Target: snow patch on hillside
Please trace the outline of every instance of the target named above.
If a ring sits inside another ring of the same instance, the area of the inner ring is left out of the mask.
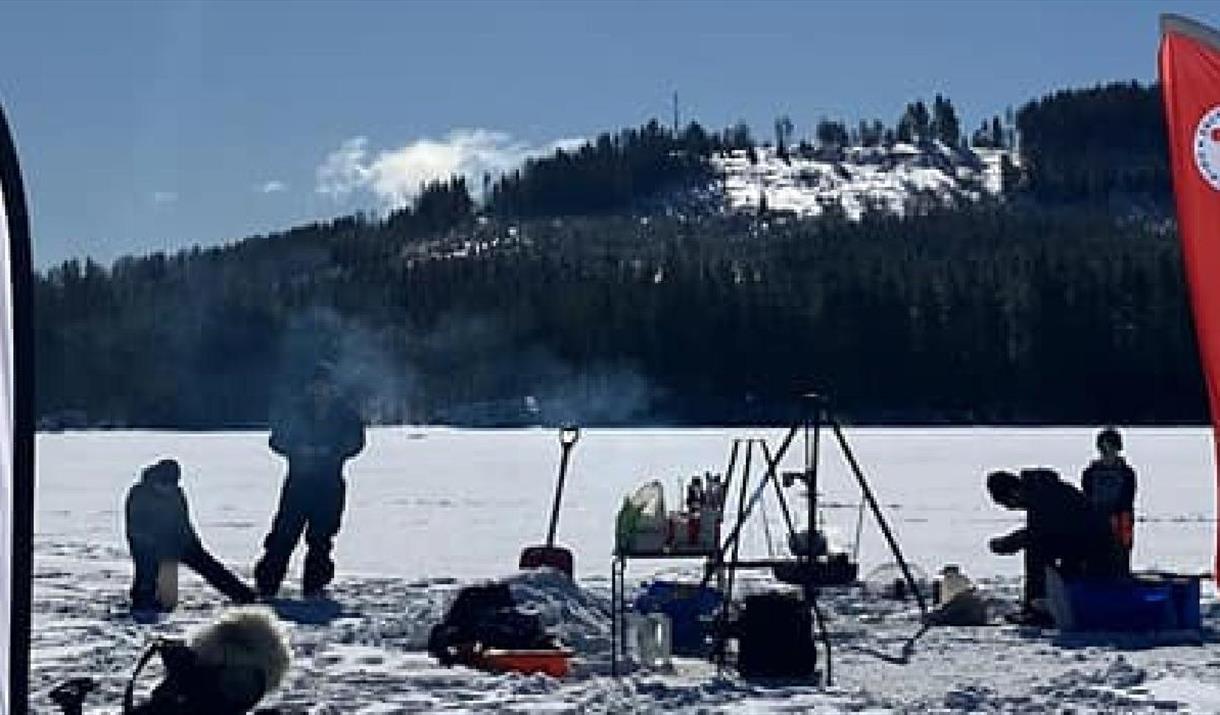
[[[757,147],[752,158],[747,150],[735,150],[712,157],[719,192],[728,211],[757,212],[764,201],[768,211],[794,214],[801,217],[816,216],[839,210],[850,219],[858,220],[869,210],[908,216],[922,209],[976,201],[1002,193],[1002,159],[1006,154],[1015,164],[1017,156],[1004,150],[953,148],[939,142],[919,146],[902,143],[893,146],[832,148],[803,152],[794,150],[785,158],[772,146]]]

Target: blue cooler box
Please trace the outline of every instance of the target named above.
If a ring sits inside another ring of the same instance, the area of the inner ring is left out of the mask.
[[[721,593],[715,589],[686,583],[667,581],[656,581],[647,585],[641,594],[635,599],[634,608],[641,613],[662,613],[669,617],[672,627],[672,651],[679,655],[704,657],[708,654],[712,623],[721,604]]]
[[[1052,570],[1048,573],[1047,590],[1050,609],[1060,630],[1067,632],[1134,632],[1197,631],[1201,630],[1200,595],[1199,577],[1165,574],[1138,574],[1129,579],[1110,581],[1064,579]]]

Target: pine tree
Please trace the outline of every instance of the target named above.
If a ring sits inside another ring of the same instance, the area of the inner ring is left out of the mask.
[[[959,144],[961,133],[960,123],[950,100],[938,94],[934,98],[933,113],[930,129],[931,135],[950,147],[954,147]]]
[[[786,115],[782,115],[775,120],[775,131],[777,155],[781,158],[786,160],[788,157],[788,150],[794,129],[794,126],[790,118]]]
[[[842,148],[850,144],[850,134],[842,123],[823,118],[817,123],[816,134],[819,144],[823,148]]]
[[[1017,166],[1013,163],[1008,154],[1001,155],[1001,182],[1002,192],[1007,195],[1012,193],[1019,188],[1021,180],[1021,173]]]
[[[984,120],[978,129],[972,133],[970,142],[971,146],[978,148],[992,148],[991,138],[988,127],[988,123]]]
[[[931,138],[931,118],[927,109],[922,100],[917,100],[911,109],[912,129],[913,135],[916,140],[921,143],[927,141]]]

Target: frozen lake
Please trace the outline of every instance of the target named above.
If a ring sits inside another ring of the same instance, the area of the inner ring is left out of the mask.
[[[427,635],[462,582],[515,573],[520,547],[543,540],[560,449],[555,430],[371,429],[368,448],[348,466],[349,504],[337,547],[338,577],[330,590],[341,610],[329,622],[287,621],[295,659],[287,683],[268,701],[286,713],[551,712],[1002,712],[1218,711],[1220,691],[1214,684],[1220,606],[1210,585],[1204,595],[1205,644],[1157,648],[1105,644],[1062,647],[1047,633],[998,624],[980,628],[935,628],[925,636],[908,666],[877,658],[878,651],[894,652],[919,625],[919,611],[854,588],[826,590],[824,604],[836,650],[834,687],[761,685],[718,674],[707,663],[680,659],[670,672],[639,671],[619,680],[607,677],[609,630],[607,580],[616,511],[625,495],[647,479],[660,479],[673,506],[685,477],[724,469],[733,437],[764,437],[777,446],[783,430],[687,429],[586,430],[573,454],[559,540],[576,551],[578,583],[545,572],[514,576],[514,592],[579,653],[576,676],[562,680],[438,667],[423,650]],[[278,497],[284,464],[266,448],[267,433],[130,432],[40,434],[34,601],[33,685],[37,712],[51,712],[46,690],[69,677],[88,674],[101,685],[87,713],[115,713],[133,663],[151,636],[178,636],[217,617],[227,606],[193,577],[184,580],[179,608],[154,626],[131,620],[126,597],[131,571],[121,525],[124,494],[142,466],[167,455],[179,458],[196,525],[211,549],[247,579]],[[985,539],[1013,528],[1020,520],[988,503],[982,478],[990,469],[1053,466],[1075,481],[1092,454],[1093,429],[874,429],[848,429],[849,439],[910,559],[930,573],[946,563],[960,563],[1001,613],[1018,594],[1020,559],[989,555]],[[1199,572],[1211,568],[1215,476],[1210,433],[1203,429],[1127,430],[1127,454],[1140,475],[1136,565]],[[858,493],[840,456],[827,442],[822,456],[825,516],[843,543],[853,537]],[[866,523],[860,554],[863,572],[891,560],[876,529]],[[757,518],[744,539],[748,551],[761,555],[767,539]],[[300,572],[299,554],[284,591],[294,596]],[[785,470],[801,467],[799,447],[782,463]],[[659,563],[636,564],[631,575],[642,578]],[[782,522],[773,502],[767,510],[773,532]]]
[[[342,573],[410,577],[487,577],[514,570],[520,547],[543,540],[560,453],[555,430],[466,430],[435,428],[380,428],[370,430],[367,449],[348,466],[349,502],[335,557]],[[47,434],[38,437],[38,536],[79,539],[122,548],[122,499],[141,466],[169,455],[182,461],[185,487],[200,534],[221,559],[236,564],[252,564],[274,509],[285,467],[267,448],[264,432],[188,433],[130,431]],[[982,482],[992,469],[1049,465],[1074,482],[1093,455],[1093,430],[1077,428],[997,429],[924,428],[848,428],[849,440],[909,558],[930,571],[945,563],[958,563],[978,575],[1019,573],[1019,559],[995,557],[986,550],[986,538],[1012,528],[1020,519],[990,504]],[[662,481],[672,509],[680,497],[679,484],[691,475],[724,470],[733,437],[761,436],[778,446],[784,430],[694,429],[593,429],[584,431],[573,453],[558,540],[574,549],[581,575],[604,574],[608,568],[616,512],[626,494],[650,478]],[[1139,566],[1206,572],[1212,561],[1215,482],[1210,432],[1203,428],[1126,430],[1126,452],[1140,479],[1135,563]],[[858,492],[837,449],[827,439],[822,458],[824,517],[843,544],[853,540]],[[863,570],[890,560],[877,530],[866,521],[860,554]],[[765,542],[761,520],[755,519],[745,544],[759,554]],[[783,462],[787,470],[801,466],[798,444]],[[775,503],[769,503],[768,520],[773,531],[781,524]]]

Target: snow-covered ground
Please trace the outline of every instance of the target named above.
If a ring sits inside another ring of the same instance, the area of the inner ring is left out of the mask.
[[[756,210],[764,199],[769,210],[792,213],[799,216],[819,216],[832,206],[838,206],[847,217],[857,221],[868,208],[900,215],[909,214],[913,200],[944,206],[959,200],[977,201],[987,195],[998,195],[1002,189],[1001,160],[1006,153],[1015,161],[1017,155],[1001,150],[978,148],[970,150],[953,149],[937,142],[923,148],[901,143],[890,147],[847,147],[840,155],[802,156],[794,150],[787,159],[780,157],[773,146],[756,147],[756,162],[751,162],[746,150],[737,150],[712,158],[726,204],[733,210]]]
[[[614,516],[625,494],[647,479],[661,479],[673,501],[685,476],[724,469],[732,437],[763,436],[778,444],[781,430],[586,430],[574,452],[559,535],[577,553],[578,586],[546,573],[514,577],[514,591],[557,627],[582,656],[576,676],[563,681],[439,668],[422,651],[428,630],[462,582],[513,574],[520,547],[543,540],[559,449],[553,430],[476,430],[391,428],[371,430],[367,451],[349,465],[348,515],[335,552],[340,571],[330,610],[287,613],[296,661],[288,683],[271,701],[290,712],[367,713],[491,710],[579,712],[667,711],[1041,711],[1220,710],[1220,650],[1215,646],[1220,607],[1209,587],[1203,605],[1208,634],[1202,646],[1147,648],[1138,643],[1057,642],[1052,635],[1005,626],[932,630],[906,666],[889,663],[868,651],[893,654],[918,624],[914,610],[853,588],[826,593],[836,649],[834,687],[774,686],[746,683],[696,661],[678,660],[675,672],[608,677],[608,575]],[[153,626],[135,624],[124,611],[130,570],[122,537],[121,504],[138,467],[165,455],[179,458],[197,527],[212,550],[247,578],[275,504],[283,466],[266,448],[266,433],[87,432],[40,435],[35,597],[34,687],[39,712],[50,712],[44,691],[70,675],[90,674],[104,690],[90,699],[97,712],[114,712],[138,649],[154,634],[176,634],[214,618],[224,607],[193,577],[183,580],[180,610]],[[910,559],[930,574],[946,563],[959,563],[999,603],[1017,596],[1019,559],[991,556],[984,540],[1013,527],[1017,520],[989,504],[981,483],[986,470],[1045,464],[1075,477],[1093,452],[1091,430],[1049,429],[851,429],[846,432]],[[1198,572],[1210,569],[1213,538],[1214,471],[1210,435],[1202,429],[1144,429],[1127,431],[1128,452],[1141,478],[1136,565]],[[857,494],[835,449],[823,452],[825,516],[846,546],[854,535]],[[866,524],[860,550],[863,574],[890,561],[877,530]],[[746,548],[762,554],[766,543],[760,518],[747,533]],[[646,578],[650,568],[633,565],[632,578]],[[769,505],[771,528],[780,522],[774,504]],[[796,449],[784,467],[799,466]],[[653,564],[651,568],[680,569],[681,564]]]

